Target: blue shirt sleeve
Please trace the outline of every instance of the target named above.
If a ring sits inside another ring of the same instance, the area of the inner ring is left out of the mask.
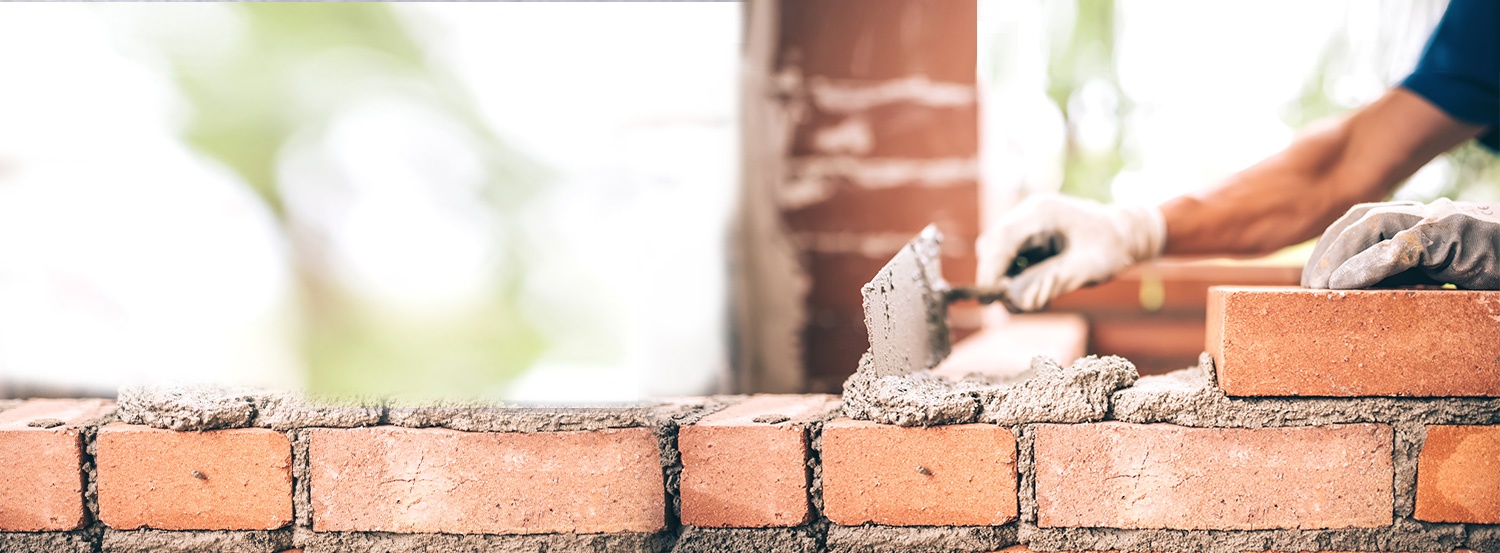
[[[1402,82],[1402,86],[1424,98],[1453,118],[1469,123],[1488,127],[1477,139],[1492,151],[1500,151],[1500,0],[1452,0],[1428,42],[1414,72]]]

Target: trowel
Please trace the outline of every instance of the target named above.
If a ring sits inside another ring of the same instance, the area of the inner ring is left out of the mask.
[[[994,286],[952,286],[943,279],[941,267],[941,233],[935,226],[929,225],[902,248],[862,289],[863,305],[872,362],[860,370],[872,370],[877,375],[898,375],[933,368],[947,356],[951,346],[947,317],[947,304],[960,299],[977,299],[983,303],[999,302],[1014,314],[1020,312],[1008,297],[1008,279],[1030,264],[1048,256],[1052,252],[1030,251],[1020,254],[999,284]]]

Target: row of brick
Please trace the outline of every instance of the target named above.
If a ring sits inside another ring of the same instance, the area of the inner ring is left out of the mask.
[[[1340,291],[1268,286],[1255,287],[1217,286],[1209,289],[1206,351],[1214,356],[1219,385],[1229,396],[1295,396],[1340,397],[1385,396],[1446,397],[1500,397],[1500,301],[1500,291],[1395,289]]]
[[[1040,527],[1158,528],[1215,530],[1373,528],[1394,523],[1393,429],[1384,424],[1348,424],[1317,427],[1216,429],[1106,422],[1074,425],[1030,424],[1036,515]],[[679,430],[681,522],[698,527],[789,527],[811,522],[817,497],[827,519],[839,525],[988,526],[1005,524],[1019,517],[1017,436],[1007,427],[980,424],[911,429],[843,419],[822,422],[838,405],[832,396],[756,396]],[[313,531],[503,534],[653,532],[667,528],[668,497],[659,435],[649,428],[533,433],[475,433],[445,429],[378,427],[305,430]],[[98,519],[114,529],[267,530],[293,523],[293,445],[287,434],[261,428],[186,433],[112,422],[98,429],[95,453]],[[86,525],[84,439],[76,423],[96,417],[110,406],[97,401],[35,400],[0,414],[0,513],[0,531],[70,530]],[[1430,426],[1419,459],[1414,519],[1432,522],[1498,524],[1500,511],[1500,426]]]

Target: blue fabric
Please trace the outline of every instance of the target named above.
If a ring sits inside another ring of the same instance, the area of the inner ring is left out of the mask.
[[[1452,0],[1428,42],[1415,70],[1402,82],[1402,86],[1421,96],[1453,118],[1469,123],[1488,127],[1477,139],[1492,151],[1500,151],[1500,0]]]

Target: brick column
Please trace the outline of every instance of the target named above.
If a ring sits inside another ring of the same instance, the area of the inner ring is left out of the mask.
[[[938,223],[946,236],[944,270],[954,281],[970,282],[974,269],[972,243],[979,231],[978,184],[978,112],[975,82],[976,8],[973,0],[775,0],[748,3],[743,118],[744,187],[735,272],[738,388],[760,391],[837,391],[867,347],[859,290],[902,245],[928,223]]]

